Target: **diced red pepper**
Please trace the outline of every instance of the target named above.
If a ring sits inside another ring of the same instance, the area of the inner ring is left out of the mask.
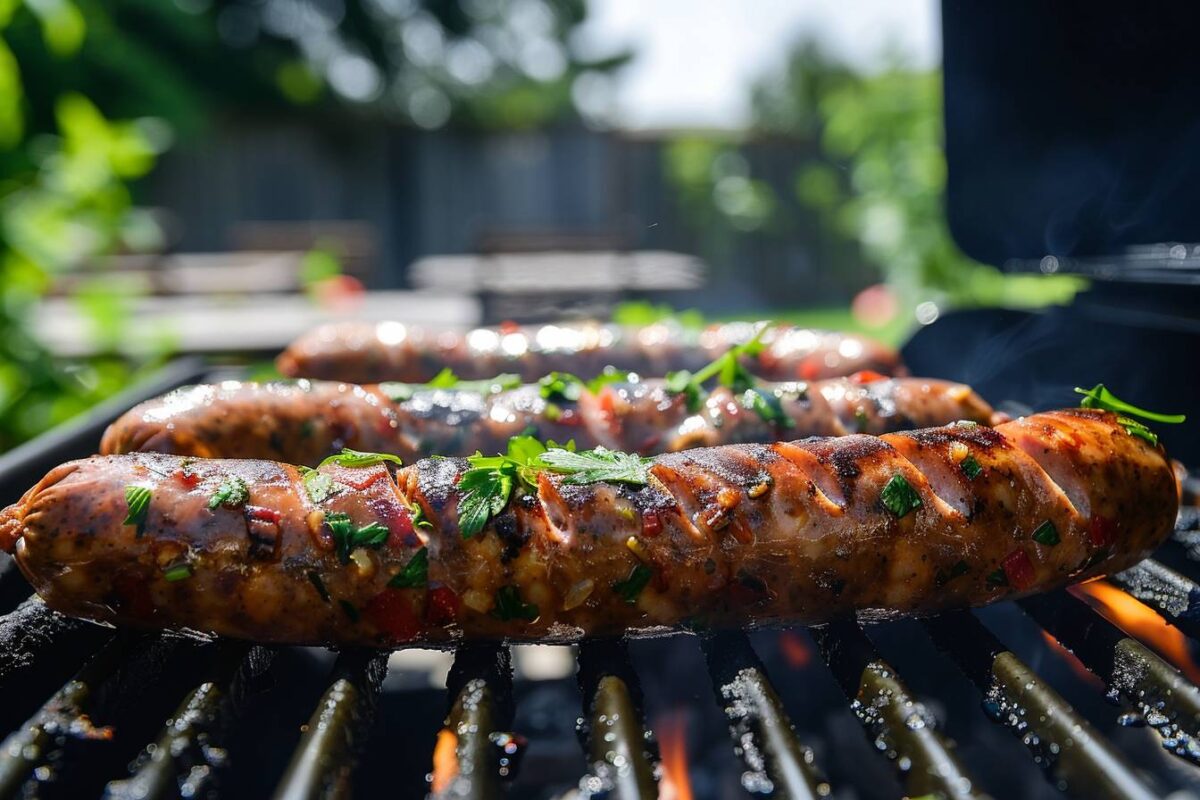
[[[278,525],[282,519],[282,514],[277,510],[259,506],[246,506],[245,509],[246,516],[250,519],[274,524]]]
[[[615,414],[615,397],[614,393],[610,387],[606,387],[599,393],[599,405],[602,412],[606,415],[610,417]]]
[[[1115,540],[1115,525],[1112,520],[1100,515],[1093,515],[1090,522],[1088,533],[1090,543],[1097,548],[1111,545]]]
[[[444,625],[453,623],[457,620],[461,605],[460,599],[454,591],[446,586],[439,586],[430,589],[427,596],[425,615],[427,621],[434,625]]]
[[[385,509],[374,508],[389,530],[387,546],[394,549],[410,548],[421,544],[417,536],[416,538],[411,510],[399,503],[388,503]]]
[[[370,473],[360,480],[354,480],[349,476],[367,471],[361,468],[348,468],[338,474],[337,481],[357,490],[364,490],[388,475],[386,467],[380,465],[368,469]]]
[[[820,365],[814,360],[810,358],[805,360],[798,369],[799,377],[809,381],[817,379],[820,375]]]
[[[507,334],[521,331],[520,330],[520,325],[516,322],[512,320],[505,320],[498,325],[498,329],[501,334]]]
[[[1020,591],[1024,591],[1032,586],[1035,576],[1034,565],[1025,551],[1018,549],[1006,556],[1002,562],[1002,568],[1010,585]]]
[[[188,489],[194,488],[200,483],[200,476],[186,469],[182,468],[176,472],[176,476],[181,484]]]
[[[861,384],[871,383],[886,379],[886,376],[874,370],[861,370],[851,375],[850,380],[856,383]]]
[[[410,641],[416,638],[421,630],[421,624],[415,611],[411,594],[401,589],[387,588],[368,602],[363,611],[365,618],[396,642]]]
[[[663,526],[661,518],[657,511],[652,510],[644,513],[642,517],[642,533],[644,537],[651,538],[658,536],[662,531]]]
[[[558,418],[555,422],[562,425],[572,427],[578,427],[583,425],[583,416],[573,409],[564,409]]]

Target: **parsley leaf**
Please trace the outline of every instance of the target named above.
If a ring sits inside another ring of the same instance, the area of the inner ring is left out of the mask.
[[[152,497],[152,490],[147,487],[135,485],[127,485],[124,491],[127,507],[127,513],[122,525],[137,525],[137,533],[139,537],[143,534],[150,501]]]
[[[453,388],[458,384],[459,380],[458,376],[449,367],[445,367],[425,385],[430,388]]]
[[[334,512],[326,515],[325,521],[333,534],[335,547],[339,560],[343,564],[349,563],[350,555],[354,549],[361,547],[378,547],[385,543],[389,534],[388,528],[377,520],[356,529],[348,514],[341,512]]]
[[[634,604],[640,594],[648,584],[653,575],[652,570],[644,564],[638,563],[626,579],[613,583],[613,588],[622,599],[628,604]]]
[[[539,393],[542,398],[548,400],[557,400],[569,402],[574,402],[579,400],[585,386],[582,380],[576,376],[569,373],[555,371],[548,374],[538,381]]]
[[[427,548],[421,547],[410,559],[403,569],[391,578],[387,585],[392,588],[421,588],[426,586],[428,582],[428,555]]]
[[[881,499],[884,506],[898,518],[902,518],[923,505],[920,497],[903,475],[895,474],[882,489]]]
[[[756,387],[758,380],[741,362],[742,356],[758,356],[766,346],[761,342],[762,336],[772,325],[766,324],[759,327],[754,336],[748,341],[733,347],[696,372],[681,371],[668,373],[665,384],[669,392],[686,395],[689,410],[697,412],[706,394],[704,384],[715,377],[719,384],[739,393],[750,391]],[[757,411],[763,406],[757,406],[753,409]]]
[[[512,585],[506,585],[499,588],[495,594],[495,607],[492,613],[501,620],[521,619],[527,621],[532,621],[537,619],[540,613],[537,606],[523,601],[517,587]]]
[[[627,453],[597,448],[593,450],[574,453],[559,449],[548,450],[540,456],[540,463],[550,471],[567,475],[564,482],[572,484],[585,484],[604,481],[643,485],[648,482],[650,459]]]
[[[471,467],[463,473],[458,482],[460,497],[458,508],[460,532],[464,538],[470,538],[481,531],[489,519],[503,510],[518,482],[532,488],[536,486],[536,475],[541,466],[540,458],[547,450],[535,437],[522,435],[510,438],[506,455],[487,457],[478,452],[467,459]]]
[[[611,366],[606,366],[600,374],[587,383],[588,390],[593,393],[597,393],[605,387],[612,384],[619,383],[635,383],[639,382],[640,378],[637,373],[618,370]]]
[[[235,508],[245,504],[249,498],[248,486],[242,478],[233,475],[227,476],[210,498],[207,506],[211,511],[221,506]]]
[[[343,447],[341,453],[327,457],[318,465],[318,469],[327,465],[332,464],[348,468],[364,468],[387,462],[403,465],[402,459],[392,454],[364,452]]]
[[[170,565],[164,569],[163,578],[168,582],[177,582],[191,577],[193,573],[192,568],[189,563],[183,562]]]
[[[776,425],[782,428],[791,428],[796,426],[794,420],[783,411],[781,399],[778,393],[757,388],[749,388],[743,393],[741,401],[743,407],[756,413],[767,423]]]
[[[1040,544],[1047,546],[1054,546],[1060,544],[1060,537],[1058,531],[1052,521],[1046,519],[1034,532],[1031,538]]]

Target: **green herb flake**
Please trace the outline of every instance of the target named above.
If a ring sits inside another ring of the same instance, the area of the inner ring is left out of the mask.
[[[748,410],[755,412],[766,422],[782,428],[791,428],[796,426],[794,420],[783,411],[780,393],[765,390],[758,388],[751,388],[746,390],[742,396],[742,406]]]
[[[303,483],[305,490],[313,504],[319,504],[346,488],[343,484],[332,479],[328,474],[311,470],[304,474]]]
[[[137,536],[142,536],[153,491],[148,487],[136,485],[127,485],[124,490],[127,507],[127,514],[123,521],[122,525],[137,525]]]
[[[1178,424],[1186,421],[1186,416],[1182,414],[1167,414],[1146,410],[1119,399],[1101,383],[1088,390],[1076,387],[1074,391],[1084,397],[1080,403],[1081,407],[1111,411],[1118,415],[1118,423],[1131,435],[1142,439],[1152,445],[1158,445],[1158,436],[1144,424],[1133,417],[1166,424]]]
[[[765,332],[771,328],[771,323],[760,326],[753,337],[745,343],[733,347],[696,372],[680,371],[666,375],[665,386],[670,393],[686,395],[689,410],[697,412],[706,394],[703,384],[715,378],[719,384],[737,393],[742,393],[755,388],[759,382],[740,361],[743,356],[751,357],[759,355],[765,347],[761,340]]]
[[[165,568],[163,574],[163,578],[169,582],[178,582],[190,578],[193,573],[191,565],[185,562],[173,564]]]
[[[459,477],[458,488],[461,497],[458,504],[459,528],[463,538],[470,538],[479,533],[492,516],[501,513],[511,497],[514,488],[518,483],[531,487],[536,486],[536,474],[542,468],[539,460],[547,448],[533,436],[522,435],[510,438],[505,456],[484,456],[479,452],[467,458],[470,468]]]
[[[539,394],[543,399],[570,402],[578,401],[586,387],[582,380],[576,376],[566,372],[552,372],[538,380]]]
[[[357,607],[352,603],[344,599],[339,599],[339,604],[342,610],[352,623],[357,623],[360,619],[361,615]]]
[[[579,485],[605,481],[639,485],[648,483],[650,459],[618,451],[611,451],[599,448],[589,451],[575,452],[559,449],[548,450],[540,456],[541,463],[547,470],[566,475],[564,482]]]
[[[1032,539],[1038,543],[1047,546],[1057,546],[1060,542],[1060,536],[1055,526],[1052,521],[1046,520],[1036,529],[1032,535]]]
[[[433,528],[432,522],[426,517],[423,506],[417,501],[413,501],[408,507],[411,515],[411,521],[414,528]]]
[[[244,480],[237,476],[231,475],[226,477],[210,498],[207,506],[210,511],[222,506],[234,508],[244,505],[249,499],[249,488]]]
[[[881,499],[884,506],[899,519],[922,506],[921,498],[903,475],[895,474],[882,489]]]
[[[594,394],[599,392],[607,386],[620,383],[638,383],[641,377],[636,373],[618,370],[611,366],[606,366],[600,374],[587,383],[587,387],[590,392]]]
[[[506,585],[499,588],[495,594],[495,607],[492,614],[502,620],[508,620],[519,619],[527,621],[536,620],[540,614],[537,606],[523,601],[517,587],[512,585]]]
[[[987,586],[992,588],[1004,586],[1008,586],[1009,582],[1006,574],[1002,568],[998,568],[986,575],[986,582]]]
[[[333,535],[336,552],[341,563],[345,564],[349,563],[351,553],[356,549],[362,547],[377,548],[386,542],[389,534],[388,528],[378,521],[374,521],[364,526],[356,528],[348,514],[341,512],[334,512],[326,515],[325,521]]]
[[[982,467],[974,456],[969,455],[960,463],[960,468],[964,474],[968,479],[973,480],[980,475],[982,471]]]
[[[306,573],[308,579],[312,584],[323,601],[327,603],[331,602],[331,597],[323,581],[318,572],[314,570],[311,570]]]
[[[427,548],[421,547],[410,559],[403,569],[390,579],[387,585],[392,588],[422,588],[428,585],[428,555]]]
[[[614,591],[628,604],[634,604],[653,576],[653,572],[647,565],[638,563],[633,569],[627,578],[613,584]]]
[[[359,451],[344,447],[341,453],[327,457],[318,465],[318,469],[327,465],[332,464],[347,468],[362,468],[374,466],[382,463],[389,462],[399,465],[403,464],[402,459],[393,454],[377,453]]]

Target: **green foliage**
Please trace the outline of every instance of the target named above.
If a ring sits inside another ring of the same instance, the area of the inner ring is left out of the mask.
[[[1040,305],[1068,300],[1080,287],[1079,280],[1063,276],[1005,276],[995,269],[972,260],[960,251],[949,233],[944,210],[946,164],[942,142],[941,73],[911,68],[902,58],[891,55],[884,70],[875,74],[858,74],[824,55],[814,44],[802,42],[783,79],[756,92],[758,120],[765,129],[786,129],[817,140],[821,155],[797,174],[793,190],[803,203],[819,211],[827,223],[860,246],[863,255],[881,269],[888,282],[909,307],[926,299],[956,305]]]

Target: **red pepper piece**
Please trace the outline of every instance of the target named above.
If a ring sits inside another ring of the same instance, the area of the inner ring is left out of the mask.
[[[370,468],[369,474],[364,478],[360,480],[352,480],[349,475],[366,471],[361,468],[348,468],[339,473],[337,477],[337,481],[357,490],[364,490],[388,475],[386,467],[380,465]]]
[[[274,524],[278,525],[282,519],[282,514],[277,510],[259,506],[245,506],[245,515],[250,519]]]
[[[886,380],[886,376],[874,370],[861,370],[851,375],[850,380],[861,385],[862,384],[872,383],[877,381]]]
[[[363,611],[365,618],[390,637],[393,641],[400,642],[410,641],[416,638],[421,630],[421,624],[414,609],[412,597],[405,590],[388,588],[368,602]]]
[[[461,606],[461,602],[457,594],[447,586],[440,586],[429,589],[425,614],[426,621],[434,625],[444,625],[453,623],[457,620]]]
[[[194,488],[200,483],[200,476],[186,469],[181,468],[176,473],[176,477],[183,486],[189,489]]]
[[[811,381],[817,379],[820,375],[821,367],[814,359],[806,359],[799,367],[798,372],[800,378]]]
[[[387,542],[388,547],[395,549],[411,548],[420,544],[420,540],[416,537],[411,510],[399,503],[391,504],[379,514],[390,531]]]
[[[642,535],[648,538],[653,538],[659,535],[662,531],[663,526],[660,515],[657,511],[646,511],[642,517]]]
[[[1034,565],[1025,551],[1018,549],[1006,556],[1002,562],[1002,567],[1009,584],[1021,592],[1032,587],[1035,575]]]
[[[1090,522],[1088,533],[1090,543],[1094,546],[1099,548],[1111,545],[1115,539],[1115,525],[1113,521],[1101,515],[1093,515]]]

